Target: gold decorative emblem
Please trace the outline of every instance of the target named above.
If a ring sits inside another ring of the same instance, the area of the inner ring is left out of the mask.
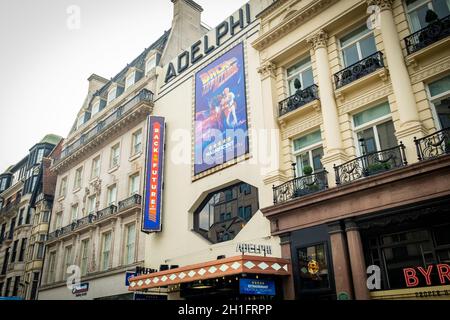
[[[313,260],[311,260],[308,264],[308,272],[313,275],[317,274],[319,271],[319,263],[317,261]]]

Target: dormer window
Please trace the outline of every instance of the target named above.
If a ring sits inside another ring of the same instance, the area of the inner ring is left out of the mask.
[[[135,82],[135,80],[136,72],[134,72],[130,73],[126,78],[125,85],[125,90],[132,86]]]
[[[156,57],[155,55],[153,56],[147,60],[146,65],[146,71],[145,69],[146,74],[147,74],[156,67]]]
[[[112,101],[117,97],[117,87],[113,87],[113,88],[109,90],[108,95],[107,102],[108,104]]]
[[[79,129],[84,123],[85,118],[85,114],[84,113],[82,114],[78,117],[77,124],[77,129]]]
[[[91,116],[93,116],[99,112],[100,110],[100,101],[97,101],[93,104],[92,109]]]

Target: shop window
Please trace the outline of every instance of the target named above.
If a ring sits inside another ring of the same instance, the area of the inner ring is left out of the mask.
[[[396,141],[394,125],[390,116],[390,108],[388,103],[385,103],[359,113],[353,116],[354,128],[356,135],[358,146],[359,155],[385,150],[397,146],[397,141]]]
[[[311,61],[310,57],[305,58],[307,59],[303,59],[296,63],[292,66],[287,69],[287,78],[289,90],[289,95],[291,96],[295,94],[297,90],[295,87],[295,82],[297,78],[300,82],[302,90],[314,84],[314,80],[313,75]]]
[[[431,97],[431,101],[434,107],[435,117],[437,121],[437,127],[440,129],[450,128],[450,75],[449,75],[439,80],[428,84],[429,92]]]
[[[309,174],[310,168],[312,169],[312,172],[317,172],[323,170],[321,160],[324,154],[322,143],[322,139],[320,131],[317,131],[299,138],[293,141],[294,149],[294,155],[296,163],[296,177],[300,177]]]
[[[257,188],[242,182],[232,186],[216,192],[210,193],[199,207],[194,213],[194,231],[200,234],[213,243],[217,243],[232,240],[239,233],[258,210],[259,208]]]
[[[300,287],[302,291],[326,289],[330,288],[330,283],[329,268],[326,250],[326,246],[323,242],[322,244],[315,245],[298,249],[298,257],[300,280]]]
[[[450,15],[450,0],[406,0],[406,9],[410,27],[412,32],[415,32],[424,28],[428,26],[428,23],[426,21],[426,15],[428,10],[433,10],[437,14],[439,18],[443,18]]]
[[[344,67],[350,66],[368,57],[377,52],[374,36],[372,31],[367,28],[366,23],[364,25],[346,35],[340,39],[341,50]]]

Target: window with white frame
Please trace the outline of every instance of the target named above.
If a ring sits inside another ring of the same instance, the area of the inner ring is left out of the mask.
[[[117,185],[115,184],[109,187],[108,186],[107,197],[107,206],[116,205],[117,205]]]
[[[72,246],[67,246],[66,248],[65,246],[64,257],[64,268],[63,272],[64,278],[65,280],[67,277],[67,271],[72,264],[73,264],[72,255]]]
[[[65,177],[61,179],[59,194],[60,197],[62,197],[66,196],[67,192],[67,177]]]
[[[140,188],[140,177],[139,173],[137,173],[130,176],[129,181],[129,193],[130,195],[139,194]]]
[[[85,114],[83,113],[78,117],[77,122],[77,129],[79,129],[84,123],[85,118]]]
[[[132,86],[135,82],[135,72],[130,73],[126,78],[125,83],[125,90]]]
[[[438,80],[428,84],[428,88],[429,94],[431,98],[431,102],[434,108],[433,112],[435,117],[436,121],[437,128],[441,130],[443,129],[450,128],[450,75],[447,76]]]
[[[87,213],[90,214],[95,214],[96,210],[96,203],[97,199],[96,195],[91,195],[93,196],[88,197],[88,209]]]
[[[395,131],[391,116],[390,106],[388,102],[386,102],[354,115],[353,118],[354,131],[357,139],[358,147],[358,155],[360,156],[364,154],[385,150],[397,146],[397,141],[395,135]]]
[[[117,96],[117,87],[113,87],[113,88],[109,90],[107,100],[108,105],[111,101],[113,101]]]
[[[413,33],[421,29],[425,28],[428,24],[426,21],[426,14],[428,10],[432,10],[436,13],[439,18],[443,18],[450,15],[450,0],[405,0],[406,10],[411,31]]]
[[[47,283],[53,283],[55,282],[56,270],[56,252],[54,251],[52,252],[50,252],[48,262],[49,260],[48,272]]]
[[[74,186],[74,190],[77,190],[81,188],[82,180],[83,167],[78,167],[80,168],[76,169],[75,173]]]
[[[146,74],[147,74],[156,67],[156,55],[153,56],[147,60],[146,65]]]
[[[351,32],[344,36],[340,38],[340,44],[342,56],[343,64],[345,68],[352,65],[377,52],[373,31],[369,30],[366,24]]]
[[[44,156],[45,149],[39,149],[37,153],[36,162],[37,163],[41,163]]]
[[[299,177],[323,170],[323,166],[321,160],[324,154],[322,143],[322,139],[320,130],[308,134],[294,140],[293,143],[294,155],[296,159],[296,176]]]
[[[72,204],[71,211],[71,222],[74,222],[78,220],[78,204],[74,204],[73,206]]]
[[[81,259],[80,262],[81,275],[84,276],[87,274],[88,267],[88,263],[89,245],[89,239],[83,239],[81,243],[81,250],[80,255]]]
[[[110,168],[115,168],[113,167],[119,166],[120,158],[120,144],[118,143],[111,148],[110,159]]]
[[[100,110],[100,101],[96,101],[96,103],[95,101],[92,107],[91,114],[91,116],[93,116],[99,112]]]
[[[314,80],[313,76],[311,60],[309,56],[306,58],[304,58],[297,62],[292,66],[287,69],[287,79],[289,90],[289,95],[291,96],[295,94],[297,90],[295,87],[295,82],[297,78],[300,82],[302,90],[314,84]]]
[[[135,155],[141,152],[142,152],[142,131],[141,129],[132,134],[132,155]]]
[[[60,229],[62,226],[62,220],[63,212],[58,212],[57,214],[56,212],[55,221],[54,228],[56,229]]]
[[[136,228],[134,223],[126,226],[125,248],[124,264],[127,265],[131,264],[135,262],[135,246]]]
[[[107,232],[102,235],[102,241],[101,262],[101,270],[104,271],[109,269],[110,260],[111,246],[112,233],[111,232]]]
[[[100,156],[98,156],[92,160],[91,178],[92,179],[98,178],[100,175]]]

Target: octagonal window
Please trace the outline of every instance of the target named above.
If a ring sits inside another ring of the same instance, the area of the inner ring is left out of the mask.
[[[244,227],[248,223],[259,208],[258,195],[258,189],[255,187],[243,182],[234,185],[215,192],[210,193],[194,213],[194,231],[200,234],[213,243],[218,243],[232,240]]]

